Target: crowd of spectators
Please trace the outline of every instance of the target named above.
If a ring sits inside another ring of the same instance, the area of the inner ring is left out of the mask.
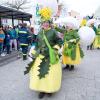
[[[19,36],[18,32],[19,34],[19,28],[22,26],[20,25],[16,26],[13,26],[15,27],[9,26],[0,26],[0,56],[5,56],[12,53],[12,51],[15,51],[13,50],[18,51],[19,51],[20,47],[19,42],[19,38],[18,40]],[[30,39],[29,38],[30,41],[28,42],[32,43],[33,42],[32,38],[33,40],[34,32],[34,28],[32,27],[27,27],[28,33],[29,31]]]

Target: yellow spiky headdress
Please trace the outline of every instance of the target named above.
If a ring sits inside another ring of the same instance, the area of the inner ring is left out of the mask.
[[[51,21],[52,14],[52,10],[50,8],[46,7],[44,8],[42,8],[39,12],[41,18],[41,22],[47,21]]]

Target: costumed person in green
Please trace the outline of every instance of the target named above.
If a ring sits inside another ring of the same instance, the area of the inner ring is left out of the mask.
[[[81,61],[81,57],[82,59],[84,55],[82,50],[80,46],[80,38],[78,34],[78,31],[73,28],[73,25],[69,24],[67,27],[67,32],[64,33],[64,44],[63,48],[62,63],[67,66],[63,69],[67,69],[71,71],[72,70],[74,70],[74,65],[79,64]]]
[[[94,43],[94,48],[96,48],[100,49],[100,25],[98,25],[98,28],[96,32],[96,37]]]
[[[59,91],[61,86],[61,82],[62,74],[61,64],[59,59],[58,52],[59,47],[58,44],[60,43],[56,42],[60,39],[57,37],[57,33],[54,29],[53,30],[50,26],[51,10],[48,8],[44,8],[40,10],[40,12],[42,23],[42,28],[37,37],[38,39],[38,43],[36,48],[36,52],[34,49],[32,52],[33,57],[31,58],[33,59],[31,63],[30,63],[28,67],[26,67],[26,71],[23,73],[25,74],[29,73],[30,77],[30,83],[29,85],[30,89],[34,90],[35,91],[39,92],[39,97],[40,99],[44,97],[47,93],[48,96],[51,96],[51,94]]]
[[[89,27],[91,27],[95,32],[97,35],[97,29],[94,25],[94,23],[91,23]],[[92,50],[94,46],[93,43],[94,45],[94,41],[90,46],[87,46],[87,50],[90,50],[88,49]]]

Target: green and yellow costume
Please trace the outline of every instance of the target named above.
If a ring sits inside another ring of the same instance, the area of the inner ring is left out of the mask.
[[[96,37],[94,41],[94,48],[100,48],[100,28],[98,28],[96,33]]]
[[[81,50],[79,42],[80,40],[78,33],[77,35],[77,30],[70,30],[70,31],[65,33],[64,38],[64,42],[63,53],[62,57],[63,59],[62,60],[63,64],[74,65],[75,64],[79,64],[81,60],[81,57],[82,59],[84,55],[82,50]]]
[[[82,19],[82,21],[80,27],[85,26],[86,26],[87,20],[86,19]]]
[[[42,30],[38,35],[38,46],[36,47],[36,51],[34,52],[33,50],[33,56],[35,57],[33,61],[29,64],[29,66],[25,72],[26,75],[29,71],[30,77],[30,89],[41,92],[49,93],[53,93],[58,91],[60,89],[61,85],[61,81],[62,73],[61,66],[58,55],[57,51],[58,47],[59,46],[54,46],[59,43],[59,39],[57,37],[57,33],[54,29],[50,29],[48,30]]]

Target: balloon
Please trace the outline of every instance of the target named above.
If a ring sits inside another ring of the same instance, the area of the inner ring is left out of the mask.
[[[35,4],[38,4],[41,8],[44,7],[48,7],[52,9],[53,15],[56,15],[57,13],[58,7],[57,0],[34,0]]]
[[[93,29],[89,27],[85,26],[84,26],[80,28],[78,32],[79,36],[80,36],[80,40],[81,44],[87,46],[91,44],[92,43],[93,43],[95,37],[95,33]]]

